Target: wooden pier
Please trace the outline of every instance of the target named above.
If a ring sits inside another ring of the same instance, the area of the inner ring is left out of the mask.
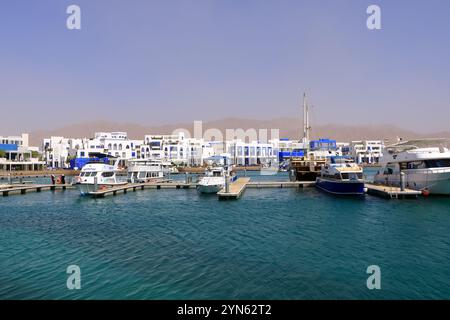
[[[241,196],[250,180],[250,178],[246,177],[242,177],[229,184],[229,192],[227,192],[226,188],[223,189],[217,193],[219,200],[233,199],[237,199]]]
[[[258,182],[251,182],[247,183],[246,187],[249,188],[300,188],[314,186],[316,182],[312,181],[260,181]]]
[[[371,195],[378,196],[388,199],[397,199],[412,198],[416,198],[423,193],[417,190],[409,189],[405,189],[403,190],[399,187],[382,185],[365,183],[365,187],[367,188],[367,193]]]
[[[144,183],[132,183],[110,188],[103,189],[91,192],[87,195],[97,198],[104,197],[108,195],[112,195],[114,196],[120,193],[126,193],[129,191],[136,192],[134,191],[149,189],[183,189],[196,188],[197,183],[173,182],[148,182]]]
[[[72,185],[68,184],[44,184],[46,185],[40,184],[37,184],[33,185],[15,185],[1,186],[0,189],[0,194],[5,197],[5,196],[9,196],[11,194],[25,194],[28,192],[54,191],[57,190],[65,190],[72,187]]]

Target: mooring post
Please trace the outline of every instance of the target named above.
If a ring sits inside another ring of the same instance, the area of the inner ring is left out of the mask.
[[[405,181],[406,179],[405,178],[406,174],[404,172],[400,172],[400,187],[401,191],[404,191],[405,189],[405,185],[406,181]]]
[[[229,187],[229,178],[227,173],[225,176],[225,189],[226,193],[229,193],[230,192]]]

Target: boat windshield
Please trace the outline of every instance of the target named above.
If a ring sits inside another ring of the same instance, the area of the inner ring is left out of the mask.
[[[363,179],[363,174],[361,173],[341,173],[342,179],[345,180],[358,180]]]
[[[429,160],[418,161],[408,162],[401,162],[400,164],[400,168],[401,170],[412,169],[419,169],[440,168],[445,168],[450,167],[450,159],[431,159]]]
[[[81,172],[80,175],[82,177],[93,177],[97,175],[97,172]]]
[[[426,160],[424,161],[428,169],[429,168],[437,168],[446,167],[450,167],[450,159],[434,159],[432,160]]]

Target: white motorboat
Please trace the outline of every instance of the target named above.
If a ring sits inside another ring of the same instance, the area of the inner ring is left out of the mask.
[[[126,181],[122,182],[117,180],[118,162],[119,164],[120,159],[116,159],[115,163],[112,165],[109,161],[105,163],[104,157],[97,160],[91,161],[84,165],[79,175],[75,178],[75,183],[79,188],[81,194],[84,195],[88,194],[91,192],[126,184]]]
[[[401,186],[401,176],[403,176],[405,186],[412,189],[419,190],[432,194],[450,195],[450,152],[448,148],[448,139],[424,139],[422,140],[414,140],[403,142],[387,147],[384,151],[381,159],[382,169],[374,176],[374,182],[388,185]]]
[[[201,193],[210,194],[217,193],[225,187],[226,171],[223,167],[214,167],[207,170],[204,177],[200,180],[197,186],[197,190]]]
[[[153,159],[138,159],[134,160],[128,160],[128,182],[134,183],[145,182],[157,181],[162,180],[168,176],[170,172],[170,167],[167,166],[167,164],[159,160]]]

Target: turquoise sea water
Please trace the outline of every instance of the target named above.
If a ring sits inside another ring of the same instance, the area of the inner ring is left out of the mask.
[[[0,298],[5,299],[282,299],[381,299],[450,298],[450,198],[425,198],[410,200],[386,200],[368,196],[363,199],[339,198],[322,193],[313,188],[299,189],[248,189],[239,201],[218,201],[215,196],[199,196],[195,190],[148,190],[100,199],[80,197],[76,191],[35,193],[0,198]],[[368,290],[366,286],[366,267],[377,264],[381,269],[381,290]],[[81,268],[81,290],[68,290],[66,268],[74,263]],[[286,173],[276,177],[261,177],[249,172],[253,179],[287,179]]]

